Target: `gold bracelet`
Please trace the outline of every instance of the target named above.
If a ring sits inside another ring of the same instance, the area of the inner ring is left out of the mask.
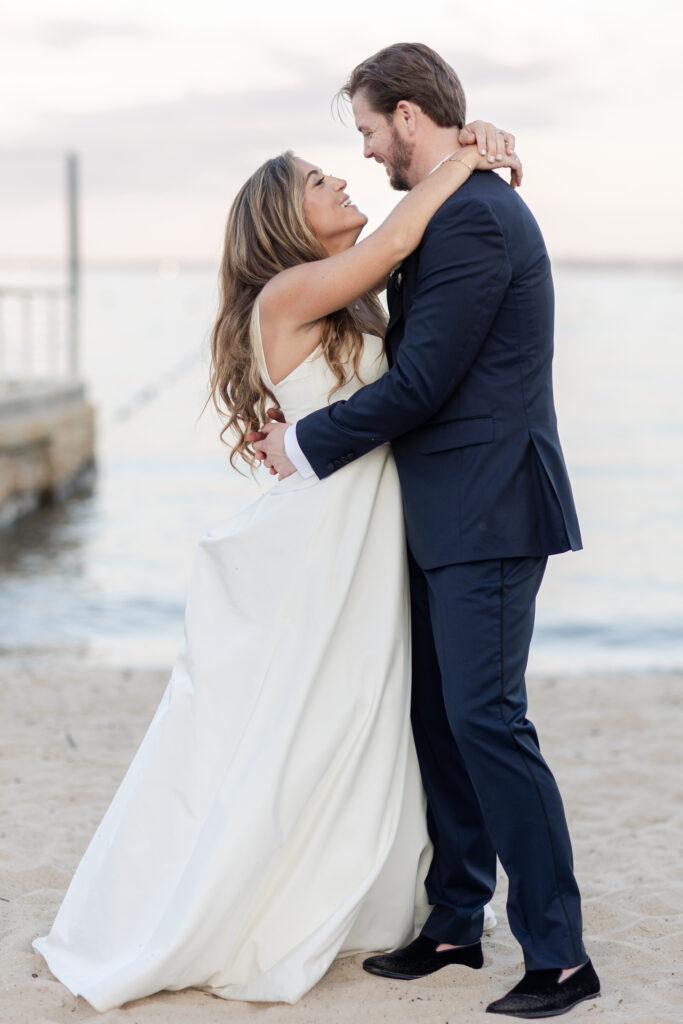
[[[472,175],[474,168],[470,167],[465,160],[460,157],[456,156],[452,156],[448,158],[446,162],[458,162],[465,166]]]

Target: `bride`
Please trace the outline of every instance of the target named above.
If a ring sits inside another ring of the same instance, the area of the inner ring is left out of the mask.
[[[410,940],[428,912],[423,882],[430,855],[422,790],[410,729],[410,638],[406,561],[399,487],[390,448],[384,446],[321,481],[290,476],[199,541],[188,597],[184,638],[172,675],[146,735],[80,863],[49,934],[32,942],[58,980],[102,1011],[165,989],[200,988],[223,998],[294,1002],[318,981],[338,954],[394,948]],[[221,273],[221,304],[213,334],[212,391],[236,437],[232,457],[254,460],[248,444],[269,405],[278,405],[290,423],[326,403],[344,398],[387,370],[382,339],[385,318],[376,296],[391,269],[417,246],[431,216],[475,169],[508,166],[517,178],[520,166],[507,137],[509,155],[493,164],[478,150],[488,131],[479,123],[463,130],[463,147],[410,192],[375,232],[355,245],[367,219],[348,198],[345,182],[288,153],[265,163],[242,187],[229,215]]]

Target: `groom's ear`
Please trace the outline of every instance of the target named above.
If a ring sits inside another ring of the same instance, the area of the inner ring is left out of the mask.
[[[400,100],[397,104],[394,112],[393,123],[395,127],[405,135],[413,135],[417,128],[419,117],[422,113],[417,104],[407,100]]]

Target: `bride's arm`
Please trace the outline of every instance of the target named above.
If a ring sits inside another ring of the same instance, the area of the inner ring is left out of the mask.
[[[340,253],[318,261],[299,265],[281,272],[264,286],[261,295],[261,308],[276,311],[281,325],[286,318],[289,334],[314,323],[329,314],[345,306],[364,293],[379,287],[392,269],[417,247],[430,220],[443,203],[468,179],[473,170],[507,167],[518,173],[521,166],[516,154],[504,154],[492,162],[478,151],[475,144],[461,149],[407,193],[378,228],[362,241]]]

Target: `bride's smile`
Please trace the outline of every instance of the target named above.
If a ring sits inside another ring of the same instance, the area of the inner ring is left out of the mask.
[[[295,160],[305,178],[303,205],[306,219],[311,229],[330,255],[352,246],[367,222],[367,218],[352,201],[346,191],[347,183],[344,179],[325,174],[316,166],[296,156]]]

